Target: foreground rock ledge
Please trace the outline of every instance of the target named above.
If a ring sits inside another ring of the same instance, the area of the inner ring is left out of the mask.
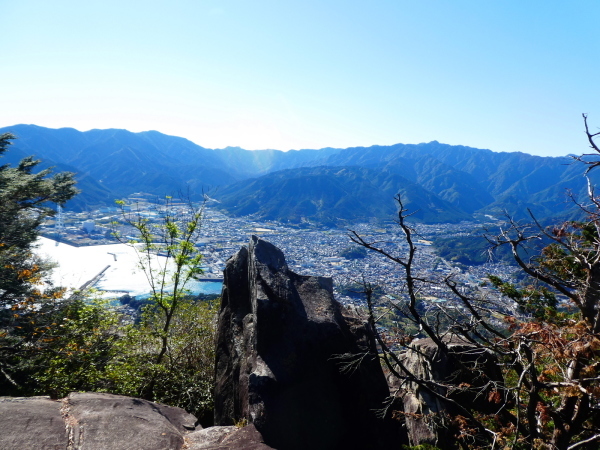
[[[333,298],[332,278],[301,276],[289,270],[282,252],[270,243],[253,236],[248,247],[244,247],[228,261],[224,273],[224,282],[217,334],[215,403],[215,425],[230,425],[242,421],[254,424],[269,445],[282,450],[309,449],[352,449],[387,448],[390,440],[383,423],[376,416],[389,392],[385,377],[379,364],[372,332],[363,320],[345,311]],[[360,364],[344,372],[340,355],[365,355]]]
[[[2,427],[0,434],[0,449],[73,450],[194,450],[204,449],[223,450],[229,449],[264,450],[271,449],[263,443],[262,438],[252,425],[245,428],[227,427],[195,428],[196,418],[181,409],[130,397],[97,393],[73,393],[61,400],[52,400],[46,397],[13,398],[0,396],[0,420]]]

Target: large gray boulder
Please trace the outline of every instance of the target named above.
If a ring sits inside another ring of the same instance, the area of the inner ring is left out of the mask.
[[[218,324],[216,358],[215,425],[232,425],[243,420],[252,423],[263,436],[267,444],[279,449],[354,449],[385,448],[389,436],[383,429],[383,422],[376,416],[390,392],[378,360],[372,332],[363,320],[346,312],[334,299],[331,278],[302,276],[289,270],[282,252],[270,243],[253,236],[248,247],[243,248],[227,262]],[[347,366],[350,356],[360,357],[360,364]]]
[[[73,393],[61,400],[52,400],[43,397],[21,398],[0,398],[0,420],[2,424],[0,435],[0,449],[38,449],[117,450],[161,450],[170,449],[177,450],[183,448],[185,431],[194,429],[196,418],[180,409],[138,399],[116,395],[96,393]]]
[[[264,444],[263,438],[253,425],[249,425],[239,428],[235,426],[217,426],[195,431],[186,436],[187,450],[268,450],[273,448]]]
[[[14,398],[10,397],[0,397],[0,422],[2,426],[0,433],[0,449],[29,449],[50,450],[67,449],[69,438],[61,412],[62,402],[51,400],[47,397]]]
[[[196,418],[181,409],[130,397],[98,393],[73,393],[61,400],[52,400],[46,397],[13,398],[0,396],[0,449],[71,450],[186,450],[212,449],[217,450],[269,450],[257,430],[250,426],[245,428],[227,427],[196,428]]]
[[[183,434],[188,430],[194,430],[196,418],[182,409],[159,404],[144,400],[116,395],[92,393],[72,393],[64,400],[62,410],[70,437],[76,448],[83,450],[109,449],[128,442],[129,448],[143,450],[178,449],[183,447]]]

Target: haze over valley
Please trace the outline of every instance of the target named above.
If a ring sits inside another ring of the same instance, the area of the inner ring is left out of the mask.
[[[217,293],[225,261],[255,233],[282,247],[297,273],[317,273],[334,277],[338,298],[353,302],[343,286],[352,285],[364,272],[393,291],[398,274],[394,265],[373,255],[358,259],[344,256],[350,246],[347,229],[355,229],[379,239],[401,242],[394,219],[397,213],[396,194],[401,196],[405,207],[414,213],[410,218],[426,244],[420,246],[420,271],[433,278],[451,273],[457,262],[463,263],[460,280],[477,287],[490,272],[509,278],[513,270],[507,261],[488,260],[483,234],[500,226],[508,215],[525,220],[530,209],[540,221],[569,217],[577,211],[567,193],[577,198],[585,196],[586,186],[580,165],[568,157],[542,157],[519,153],[497,153],[489,150],[443,144],[438,142],[360,148],[283,151],[269,150],[245,150],[240,148],[206,149],[185,139],[152,132],[134,133],[124,130],[94,130],[83,133],[73,129],[50,129],[33,125],[20,125],[0,130],[18,135],[5,162],[14,163],[30,153],[43,160],[43,166],[76,172],[81,194],[66,204],[60,216],[65,228],[57,230],[58,219],[50,219],[41,231],[45,236],[62,241],[57,245],[44,242],[43,253],[54,258],[61,267],[55,274],[57,284],[68,280],[69,287],[76,289],[93,279],[96,288],[111,295],[140,295],[144,291],[142,274],[138,271],[139,282],[120,275],[132,276],[136,265],[122,266],[131,250],[113,240],[114,222],[121,218],[114,200],[122,199],[151,218],[155,216],[153,204],[168,194],[198,203],[206,199],[203,239],[199,244],[204,255],[205,282],[192,288],[194,292]],[[94,246],[96,257],[73,257],[77,253],[84,255],[86,246]],[[134,238],[133,230],[124,227],[120,234]],[[70,244],[84,247],[69,249]],[[114,253],[121,254],[117,263]],[[427,292],[434,299],[436,292]],[[122,246],[111,252],[112,246]]]
[[[31,125],[18,125],[0,129],[0,133],[10,131],[18,137],[6,159],[9,164],[33,153],[44,165],[75,172],[82,193],[66,205],[67,210],[86,211],[113,204],[118,199],[140,191],[160,196],[187,192],[194,201],[207,194],[216,207],[232,215],[294,223],[309,222],[330,226],[341,226],[373,219],[388,220],[395,214],[394,195],[400,194],[408,209],[416,212],[411,218],[422,223],[454,223],[479,220],[487,214],[500,219],[506,213],[517,218],[526,218],[530,209],[539,220],[569,218],[576,209],[567,195],[582,199],[587,189],[580,165],[568,157],[543,157],[520,153],[499,153],[488,150],[442,144],[436,141],[418,144],[289,151],[266,150],[250,151],[239,148],[207,149],[183,138],[165,135],[154,131],[137,133],[116,129],[82,132],[72,129],[52,129]]]

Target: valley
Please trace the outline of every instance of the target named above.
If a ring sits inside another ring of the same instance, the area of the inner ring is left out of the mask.
[[[342,303],[364,306],[362,296],[354,292],[364,275],[366,280],[380,287],[385,294],[399,299],[403,298],[404,274],[399,266],[372,252],[368,252],[362,257],[344,257],[345,251],[356,246],[349,240],[349,229],[353,230],[369,240],[385,243],[385,248],[402,256],[406,253],[407,247],[399,228],[392,220],[357,223],[348,228],[328,227],[313,223],[292,224],[250,216],[232,217],[222,212],[212,201],[205,206],[202,228],[202,238],[196,243],[203,255],[203,270],[202,281],[191,288],[193,292],[217,293],[227,259],[248,243],[251,235],[257,235],[272,243],[284,251],[290,269],[299,274],[333,277],[335,297]],[[127,246],[117,243],[111,233],[116,229],[128,239],[136,239],[135,230],[122,224],[114,225],[121,219],[118,207],[112,206],[84,213],[65,210],[61,213],[62,229],[57,228],[59,219],[55,217],[47,221],[40,231],[46,238],[61,240],[61,244],[44,246],[45,253],[52,258],[52,248],[57,252],[66,245],[76,245],[83,248],[97,249],[90,260],[98,270],[108,264],[111,268],[93,284],[100,291],[118,291],[117,297],[126,293],[133,296],[143,294],[144,280],[139,272],[133,279],[135,263]],[[510,280],[516,267],[502,261],[489,261],[480,265],[457,265],[438,256],[435,243],[441,237],[477,237],[483,224],[465,221],[460,223],[429,224],[415,223],[418,250],[415,268],[423,278],[439,281],[450,275],[460,283],[485,293],[488,288],[482,287],[489,273]],[[137,212],[146,215],[150,221],[160,220],[155,214],[154,196],[146,193],[135,193],[126,199],[126,205],[134,205]],[[440,286],[432,284],[426,286],[421,294],[427,304],[454,301],[452,296]],[[78,288],[98,271],[82,271],[76,285],[68,287]],[[113,262],[118,257],[119,261],[127,257],[130,263],[123,267]],[[81,260],[79,268],[91,263]],[[496,222],[488,218],[487,225],[492,226]]]
[[[354,230],[400,254],[407,250],[394,219],[397,212],[394,196],[400,195],[406,208],[412,212],[410,220],[421,240],[415,268],[422,277],[439,283],[425,286],[420,294],[428,306],[454,301],[439,282],[450,275],[470,290],[493,296],[485,282],[489,273],[510,281],[514,268],[509,256],[500,252],[497,259],[489,262],[483,235],[486,229],[496,230],[507,217],[530,221],[529,210],[542,224],[580,217],[582,211],[572,203],[586,197],[587,187],[579,165],[567,157],[542,157],[519,153],[496,153],[488,150],[442,144],[438,142],[335,149],[277,151],[273,150],[250,151],[239,148],[207,149],[185,139],[152,131],[137,133],[115,129],[82,132],[72,129],[50,129],[32,125],[19,125],[2,129],[18,136],[5,162],[13,163],[32,153],[43,160],[42,166],[75,172],[81,193],[66,204],[59,218],[49,219],[40,230],[43,236],[76,246],[115,245],[114,230],[127,239],[136,239],[134,231],[120,223],[115,199],[123,199],[151,221],[157,219],[152,203],[166,195],[184,198],[177,207],[184,207],[185,202],[205,202],[202,239],[196,243],[204,256],[202,282],[220,282],[225,262],[255,233],[284,250],[291,269],[300,274],[317,274],[333,277],[336,297],[343,303],[362,305],[361,296],[354,292],[363,276],[391,298],[403,299],[403,274],[397,265],[369,251],[364,257],[343,257],[352,253],[348,230]],[[99,288],[111,285],[107,278],[118,271],[114,266],[106,274],[85,280]],[[127,294],[141,294],[132,288]]]

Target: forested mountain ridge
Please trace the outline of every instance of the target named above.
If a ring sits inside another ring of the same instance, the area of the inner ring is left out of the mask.
[[[258,178],[242,181],[220,189],[217,195],[224,207],[235,214],[242,215],[257,214],[263,218],[299,222],[306,218],[328,225],[334,225],[342,218],[367,221],[372,218],[389,218],[394,216],[396,212],[394,197],[399,192],[404,199],[406,207],[416,211],[414,218],[428,223],[443,222],[455,222],[472,218],[468,214],[420,186],[393,172],[353,166],[337,167],[318,166],[284,170],[271,173]]]
[[[162,195],[185,191],[197,198],[207,191],[226,209],[235,214],[255,214],[267,218],[296,221],[305,219],[327,223],[360,220],[370,217],[388,217],[393,211],[393,196],[400,192],[413,207],[421,210],[414,218],[427,222],[458,221],[471,219],[474,213],[523,215],[530,209],[542,218],[568,215],[572,207],[567,200],[567,188],[578,198],[585,193],[586,185],[579,166],[567,157],[542,157],[519,153],[500,153],[463,146],[453,146],[437,142],[337,149],[279,151],[275,150],[250,151],[235,147],[214,150],[201,147],[186,139],[151,131],[136,133],[118,129],[79,131],[70,128],[52,129],[31,125],[17,125],[0,129],[0,133],[11,132],[18,137],[10,153],[15,160],[32,154],[58,169],[76,171],[82,194],[67,207],[82,209],[110,203],[115,199],[140,191]]]

